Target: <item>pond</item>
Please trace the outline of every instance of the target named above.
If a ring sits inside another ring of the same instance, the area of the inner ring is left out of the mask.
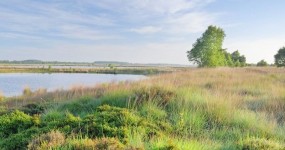
[[[125,81],[134,81],[146,78],[142,75],[125,75],[119,74],[115,75],[111,74],[93,74],[75,73],[77,74],[59,73],[46,74],[38,73],[2,73],[0,76],[0,91],[7,97],[21,95],[24,88],[29,87],[32,91],[36,90],[40,88],[44,88],[50,91],[58,89],[67,89],[73,86],[79,85],[88,86],[93,86],[97,84],[104,83],[116,82]]]

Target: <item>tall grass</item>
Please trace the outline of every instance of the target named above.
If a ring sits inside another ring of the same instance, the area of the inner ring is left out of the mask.
[[[80,124],[85,124],[84,119],[88,116],[92,115],[114,119],[124,119],[131,122],[126,123],[126,128],[122,130],[127,138],[121,141],[128,149],[200,149],[259,149],[263,147],[276,148],[283,148],[285,141],[285,69],[266,67],[268,68],[226,68],[204,69],[196,69],[189,71],[157,75],[141,81],[133,82],[102,84],[95,87],[75,87],[69,90],[60,90],[52,92],[41,92],[27,96],[12,98],[1,103],[2,106],[7,106],[8,108],[19,109],[24,105],[31,103],[36,103],[44,106],[45,112],[40,114],[42,122],[49,122],[50,127],[59,124],[61,120],[65,120],[71,115],[72,120]],[[104,105],[108,105],[120,113],[114,118],[105,112],[98,112],[98,107]],[[82,140],[67,140],[76,143],[85,141],[87,145],[95,141],[88,136],[80,132],[75,134],[88,138]],[[110,127],[119,122],[107,122],[106,127],[111,130],[118,131]],[[76,124],[71,124],[74,128],[73,132],[77,131]],[[127,126],[130,124],[136,124],[137,128]],[[68,139],[71,138],[70,132],[66,132]],[[18,101],[25,101],[19,105]],[[65,126],[63,131],[67,131]],[[136,118],[134,121],[130,118]]]

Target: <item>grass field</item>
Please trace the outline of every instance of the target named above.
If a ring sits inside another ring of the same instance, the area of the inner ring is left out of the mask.
[[[196,69],[153,76],[141,81],[103,84],[91,88],[77,87],[64,91],[47,92],[42,89],[22,96],[5,99],[0,104],[0,148],[5,149],[95,149],[116,149],[139,150],[147,149],[162,150],[174,150],[178,149],[185,150],[210,150],[214,149],[221,150],[231,149],[244,150],[285,150],[285,69],[269,67],[265,68],[228,68]]]

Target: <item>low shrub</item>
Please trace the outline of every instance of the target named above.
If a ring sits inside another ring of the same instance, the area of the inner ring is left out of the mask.
[[[41,114],[44,112],[45,108],[45,107],[39,104],[28,104],[24,106],[23,107],[21,110],[22,111],[25,113],[30,115]]]
[[[73,131],[77,131],[76,129],[78,128],[79,131],[81,121],[82,121],[80,117],[77,117],[72,114],[73,113],[68,112],[62,113],[63,112],[54,111],[50,111],[42,117],[43,126],[45,126],[51,129],[58,130],[59,130],[67,134],[69,134]]]
[[[51,110],[49,111],[45,113],[47,114],[43,114],[41,117],[42,122],[43,120],[43,125],[46,126],[51,129],[56,129],[62,127],[66,125],[63,121],[65,118],[65,114],[55,110]]]
[[[28,115],[21,111],[20,111],[17,110],[10,113],[0,116],[0,137],[5,138],[11,135],[27,129],[33,126],[32,117]]]
[[[28,129],[27,129],[18,133],[10,135],[9,137],[2,139],[0,139],[0,149],[11,150],[25,150],[29,142],[33,137],[38,135],[42,133],[42,132],[39,128],[35,127],[33,127]]]
[[[92,115],[88,115],[88,116],[84,118],[83,123],[84,121],[84,129],[90,137],[94,138],[97,137],[117,137],[122,140],[126,139],[127,137],[127,133],[130,128],[139,126],[139,122],[141,121],[141,118],[129,110],[124,108],[112,107],[108,105],[98,106],[96,113]]]

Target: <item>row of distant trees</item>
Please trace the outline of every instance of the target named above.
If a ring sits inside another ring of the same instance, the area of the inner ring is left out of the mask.
[[[285,47],[281,48],[280,48],[277,53],[274,57],[275,58],[275,62],[274,64],[278,67],[284,67],[285,65]],[[258,62],[257,65],[258,66],[266,66],[270,65],[264,60],[262,60]]]
[[[245,56],[240,54],[238,50],[232,53],[227,52],[227,50],[222,48],[223,43],[225,36],[224,30],[220,28],[215,26],[209,26],[207,30],[203,33],[202,37],[198,38],[194,44],[193,43],[193,48],[189,51],[187,51],[187,56],[189,61],[193,62],[199,66],[200,67],[214,67],[223,66],[238,67],[242,67],[247,65]],[[285,66],[285,47],[281,48],[275,56],[275,63],[278,67]],[[257,66],[267,66],[268,64],[265,60],[261,60],[261,61],[257,63]]]

